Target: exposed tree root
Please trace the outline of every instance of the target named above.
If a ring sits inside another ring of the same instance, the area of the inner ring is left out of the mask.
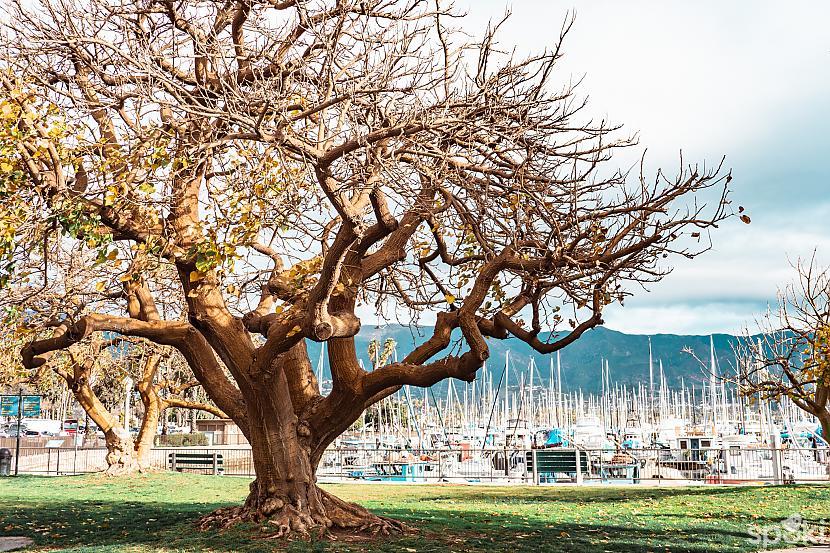
[[[131,465],[114,464],[110,466],[102,473],[107,476],[114,477],[128,476],[145,472],[146,471],[137,464]]]
[[[320,489],[327,514],[331,518],[334,527],[347,530],[354,530],[360,533],[369,533],[373,535],[384,535],[401,534],[411,530],[402,522],[389,518],[376,515],[359,505],[345,501]]]
[[[120,452],[114,452],[107,455],[108,468],[104,470],[104,475],[113,477],[122,476],[126,476],[147,471],[135,458],[129,455],[125,455]]]
[[[334,530],[339,530],[371,536],[385,536],[404,533],[411,530],[401,522],[374,514],[359,505],[345,501],[317,488],[314,495],[321,499],[304,505],[296,502],[293,504],[285,498],[271,497],[261,500],[252,500],[250,496],[243,506],[223,508],[203,516],[197,522],[197,527],[201,530],[216,529],[226,529],[240,523],[258,523],[263,524],[264,537],[270,539],[297,537],[304,539],[323,536]],[[272,533],[267,533],[272,526],[277,530]]]
[[[197,527],[199,530],[226,529],[243,522],[250,520],[249,514],[244,507],[239,506],[235,507],[225,507],[211,512],[201,517],[197,521]]]
[[[137,457],[133,440],[122,428],[115,427],[110,429],[106,433],[107,453],[105,457],[108,467],[103,473],[108,476],[123,476],[143,472],[144,468]]]

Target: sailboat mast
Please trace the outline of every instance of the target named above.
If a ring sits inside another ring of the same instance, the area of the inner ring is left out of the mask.
[[[321,395],[323,394],[323,369],[324,359],[326,347],[326,341],[323,341],[321,344],[320,356],[319,356],[317,368],[316,375],[318,386],[318,390]]]
[[[529,387],[529,405],[528,418],[532,427],[535,423],[534,416],[535,415],[534,398],[533,386],[534,380],[534,372],[535,364],[532,356],[530,362]]]
[[[548,396],[548,424],[550,427],[553,423],[554,397],[554,369],[553,360],[552,356],[549,360],[549,373]],[[559,416],[557,411],[556,418],[556,424],[559,425]]]
[[[653,423],[655,422],[654,409],[654,377],[653,354],[651,339],[649,336],[648,340],[649,356],[649,397],[648,416],[648,420]]]
[[[509,389],[509,356],[510,350],[507,350],[505,355],[504,382],[505,389],[502,426],[506,426],[508,423],[510,413],[509,412],[509,396],[510,398]]]
[[[557,416],[561,417],[561,421],[558,417],[557,421],[557,425],[561,426],[565,424],[565,418],[564,420],[565,413],[563,409],[563,397],[562,395],[563,391],[562,387],[561,368],[561,360],[560,353],[561,352],[557,351],[557,383],[558,403],[558,407]]]
[[[717,396],[717,380],[713,336],[710,334],[710,380],[709,384],[712,419],[712,427],[714,428],[716,424],[716,417],[718,401]]]

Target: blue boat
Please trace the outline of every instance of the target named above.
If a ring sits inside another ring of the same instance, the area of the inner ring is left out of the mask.
[[[416,482],[425,482],[430,478],[437,478],[437,472],[434,463],[422,461],[415,461],[411,462],[391,462],[373,463],[367,470],[353,471],[349,476],[369,481]]]
[[[534,440],[539,448],[563,447],[566,448],[571,446],[568,434],[566,431],[560,428],[550,428],[552,429],[538,431],[535,435]]]

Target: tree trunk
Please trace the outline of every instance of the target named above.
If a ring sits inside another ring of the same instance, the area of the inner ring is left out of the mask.
[[[84,415],[84,423],[85,427],[83,439],[83,445],[86,446],[90,444],[90,442],[97,441],[97,437],[96,432],[92,427],[91,421],[88,412],[87,414],[85,410]]]
[[[139,471],[141,468],[135,456],[134,442],[128,431],[117,424],[116,420],[97,397],[89,385],[86,377],[75,379],[71,384],[74,395],[87,414],[105,434],[105,441],[108,452],[105,458],[108,465],[105,473],[109,475],[118,475],[129,474]]]
[[[123,428],[119,426],[111,426],[105,433],[105,439],[108,452],[107,451],[106,459],[108,466],[105,473],[112,476],[119,475],[132,474],[142,469],[135,454],[135,448],[133,440],[129,433]]]
[[[825,409],[823,413],[818,413],[818,418],[821,424],[822,437],[826,443],[830,444],[830,409]]]
[[[386,534],[403,531],[402,523],[372,514],[363,507],[339,499],[318,487],[316,483],[316,468],[309,445],[312,439],[311,429],[294,414],[284,373],[279,374],[277,383],[263,382],[253,386],[254,397],[246,398],[250,424],[250,439],[256,475],[244,505],[220,510],[205,516],[200,523],[203,528],[226,527],[240,521],[265,522],[275,526],[274,538],[294,533],[306,536],[315,532],[324,532],[331,528],[373,532]]]
[[[159,419],[163,410],[162,401],[155,392],[154,389],[147,394],[141,392],[144,409],[144,413],[140,430],[135,445],[136,458],[138,463],[142,469],[149,468],[151,463],[151,454],[157,432]]]
[[[147,357],[143,368],[142,376],[138,381],[136,387],[141,398],[144,410],[141,426],[135,445],[136,457],[138,463],[142,469],[150,468],[151,453],[158,427],[158,421],[165,408],[164,402],[159,395],[154,383],[155,376],[161,360],[160,355],[152,354]]]

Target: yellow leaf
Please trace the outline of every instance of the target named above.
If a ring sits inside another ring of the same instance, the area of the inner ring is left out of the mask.
[[[196,282],[200,280],[204,277],[204,274],[199,271],[191,271],[189,275],[189,281],[192,282]]]
[[[118,254],[118,250],[112,250],[107,254],[106,258],[107,260],[112,261],[116,259]]]
[[[95,288],[98,292],[103,292],[106,286],[104,282],[102,281],[100,281],[96,283]]]
[[[456,298],[454,295],[450,294],[446,294],[445,297],[447,303],[451,305],[455,303],[456,299]]]
[[[127,282],[132,280],[132,275],[130,274],[126,274],[118,278],[119,283],[120,282]]]
[[[10,163],[6,162],[2,162],[1,164],[0,162],[0,171],[7,173],[13,171],[13,167]]]

